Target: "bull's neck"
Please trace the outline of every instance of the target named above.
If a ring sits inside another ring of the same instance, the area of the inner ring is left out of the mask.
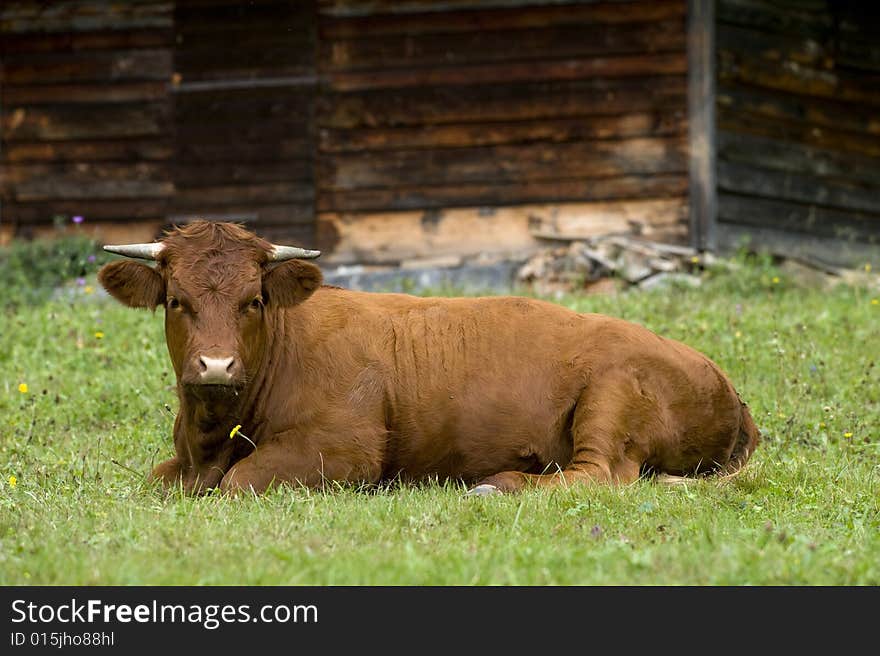
[[[265,349],[260,365],[253,373],[247,386],[242,392],[242,401],[239,411],[241,424],[252,431],[249,435],[258,443],[266,432],[284,418],[277,416],[278,397],[283,395],[288,403],[296,397],[297,391],[305,377],[302,359],[302,351],[309,342],[313,318],[312,312],[300,305],[290,308],[280,309],[272,313],[265,338]]]
[[[207,400],[198,398],[179,388],[179,395],[181,411],[184,415],[190,428],[195,429],[204,434],[209,434],[222,430],[229,424],[227,431],[237,423],[240,423],[240,418],[243,402],[243,394],[233,395],[228,398],[211,399]]]
[[[196,469],[206,466],[213,466],[225,471],[230,462],[235,446],[229,440],[229,432],[237,422],[239,400],[207,401],[194,398],[184,390],[179,388],[180,409],[175,426],[174,440],[178,457]]]

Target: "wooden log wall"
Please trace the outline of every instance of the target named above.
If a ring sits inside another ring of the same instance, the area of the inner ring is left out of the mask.
[[[173,188],[169,165],[173,155],[170,99],[165,89],[172,74],[173,17],[171,3],[149,0],[109,3],[90,0],[45,3],[8,0],[0,5],[0,41],[2,109],[2,152],[0,182],[3,233],[29,235],[50,231],[54,216],[67,221],[73,214],[86,216],[85,230],[99,229],[109,239],[122,228],[130,236],[132,219],[141,226],[135,233],[151,238],[165,217]]]
[[[325,86],[317,108],[318,138],[317,206],[321,244],[334,250],[337,259],[386,261],[441,252],[524,247],[533,243],[530,232],[567,229],[586,236],[596,231],[640,229],[656,238],[683,239],[687,229],[688,155],[687,151],[686,0],[637,0],[633,2],[547,2],[515,0],[476,0],[468,2],[318,0],[318,67]],[[384,246],[379,238],[384,226],[392,226]]]
[[[732,248],[748,235],[753,242],[785,254],[806,256],[831,263],[859,265],[880,254],[880,22],[880,14],[873,3],[845,2],[837,0],[719,0],[716,11],[717,73],[719,246]]]
[[[284,239],[305,245],[315,244],[314,197],[314,147],[313,108],[317,92],[314,7],[312,2],[265,0],[244,3],[233,0],[191,0],[175,3],[175,77],[174,81],[176,150],[173,178],[176,190],[171,220],[179,223],[196,216],[245,222],[270,239]]]
[[[535,234],[582,236],[611,231],[640,231],[651,238],[679,240],[686,238],[688,190],[686,0],[466,0],[255,0],[245,3],[234,0],[72,0],[62,3],[10,0],[0,6],[3,52],[2,162],[0,230],[12,225],[22,236],[50,228],[53,214],[83,214],[88,226],[129,226],[126,238],[153,239],[163,226],[200,216],[244,221],[267,236],[324,248],[337,261],[398,261],[412,257],[535,247]]]

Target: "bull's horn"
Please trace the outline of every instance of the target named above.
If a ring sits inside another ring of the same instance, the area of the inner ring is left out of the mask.
[[[293,259],[313,259],[321,256],[321,251],[304,249],[296,247],[273,245],[273,249],[269,256],[270,261],[283,261]]]
[[[150,260],[156,260],[159,254],[164,249],[164,244],[160,242],[149,243],[116,245],[106,245],[102,248],[108,252],[134,258]]]

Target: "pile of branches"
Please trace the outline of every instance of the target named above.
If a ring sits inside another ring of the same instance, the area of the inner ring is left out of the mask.
[[[635,285],[646,288],[675,281],[696,286],[700,284],[699,272],[704,266],[713,264],[717,261],[710,253],[700,253],[689,247],[639,240],[619,235],[605,235],[556,247],[543,249],[528,259],[520,268],[517,275],[518,283],[530,286],[534,292],[541,294],[557,294],[578,291],[584,291],[596,293],[613,291]]]

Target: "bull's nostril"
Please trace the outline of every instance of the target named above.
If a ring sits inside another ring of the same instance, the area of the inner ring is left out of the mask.
[[[205,384],[228,384],[233,378],[233,371],[235,367],[235,359],[231,357],[225,358],[214,358],[200,355],[199,360],[201,382]]]

